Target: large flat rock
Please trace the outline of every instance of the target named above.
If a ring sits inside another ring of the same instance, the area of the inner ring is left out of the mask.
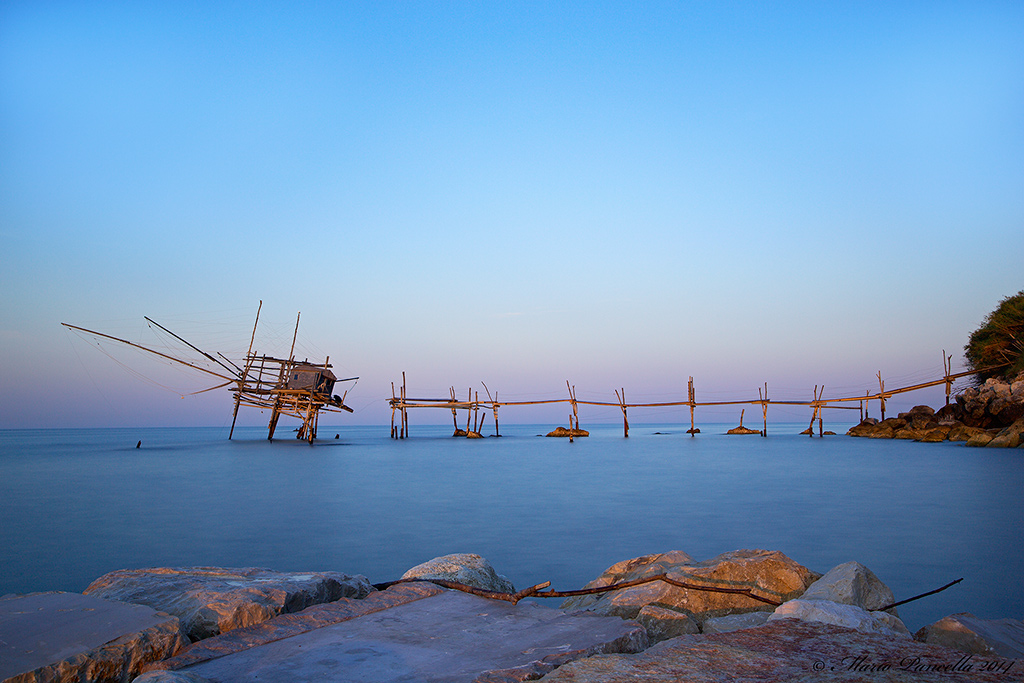
[[[590,683],[623,683],[627,681],[642,681],[646,683],[718,683],[728,681],[786,681],[800,683],[818,683],[841,681],[845,683],[940,682],[960,681],[1001,683],[1024,680],[1024,662],[989,656],[971,655],[947,648],[856,631],[830,624],[785,619],[756,628],[711,635],[686,635],[662,642],[639,654],[600,655],[568,663],[540,679],[547,683],[575,681]]]
[[[339,680],[339,672],[344,672],[343,680],[354,683],[380,683],[396,681],[451,682],[532,680],[568,661],[598,653],[636,652],[647,646],[646,632],[636,623],[589,613],[572,613],[527,602],[516,605],[459,592],[431,589],[432,595],[279,639],[267,631],[262,643],[234,653],[176,668],[179,672],[195,674],[215,683],[229,683],[258,680],[264,683]],[[386,594],[397,588],[409,591],[410,583],[381,592]],[[277,619],[301,620],[302,613]],[[276,619],[261,625],[262,629],[272,628]],[[237,634],[233,632],[193,647]]]
[[[145,606],[122,603],[74,593],[50,592],[0,598],[0,681],[19,683],[33,681],[129,681],[148,663],[168,657],[188,643],[179,629],[179,619]]]

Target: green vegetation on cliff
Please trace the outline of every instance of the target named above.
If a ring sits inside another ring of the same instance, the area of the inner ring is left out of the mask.
[[[982,325],[971,334],[969,342],[965,347],[965,356],[969,369],[978,370],[995,366],[1001,366],[994,369],[980,372],[975,376],[979,384],[991,377],[1007,377],[1012,378],[1024,370],[1024,290],[1016,294],[1003,299],[998,308],[989,314]]]

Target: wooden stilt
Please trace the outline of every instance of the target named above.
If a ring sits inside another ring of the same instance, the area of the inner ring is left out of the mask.
[[[624,438],[628,438],[629,427],[627,411],[627,405],[625,401],[624,388],[621,388],[621,395],[618,389],[615,392],[620,404],[623,415]]]

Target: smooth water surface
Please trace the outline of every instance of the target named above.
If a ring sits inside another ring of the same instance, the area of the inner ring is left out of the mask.
[[[799,436],[800,425],[770,427],[770,437],[726,436],[712,426],[693,439],[679,426],[633,426],[626,440],[618,427],[599,427],[574,442],[537,436],[549,427],[502,425],[503,438],[451,439],[449,427],[415,427],[411,439],[389,440],[387,427],[322,428],[316,446],[288,439],[266,442],[264,429],[241,429],[230,442],[224,429],[0,430],[0,593],[48,590],[82,591],[94,578],[114,569],[156,566],[260,566],[289,571],[330,570],[364,574],[374,583],[398,578],[408,568],[433,557],[456,552],[478,552],[519,587],[550,580],[556,589],[579,588],[616,561],[678,548],[701,560],[737,548],[777,549],[818,572],[853,559],[870,567],[902,600],[964,576],[960,585],[899,609],[911,630],[951,613],[967,610],[985,618],[1024,617],[1019,577],[1024,573],[1022,449],[969,449],[959,444]]]

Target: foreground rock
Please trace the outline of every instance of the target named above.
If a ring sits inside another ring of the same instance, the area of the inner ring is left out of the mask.
[[[0,598],[0,679],[6,683],[102,681],[130,681],[146,664],[169,657],[189,643],[181,632],[177,618],[144,606],[121,603],[75,593],[50,592]]]
[[[899,618],[884,612],[872,612],[856,606],[838,603],[828,600],[809,600],[801,598],[789,601],[778,607],[772,615],[767,619],[768,623],[782,619],[798,619],[802,621],[825,623],[835,625],[865,633],[879,634],[898,640],[911,638],[910,632]]]
[[[437,579],[460,583],[477,588],[498,592],[515,593],[515,586],[503,576],[498,575],[487,560],[477,554],[453,554],[435,558],[410,569],[403,574],[402,579]]]
[[[920,629],[915,635],[915,639],[922,642],[944,646],[968,653],[1015,659],[1024,659],[1024,621],[1016,619],[1006,619],[988,620],[980,619],[969,613],[961,613],[948,616],[939,621]]]
[[[651,683],[747,681],[793,681],[799,683],[820,683],[827,681],[860,682],[947,682],[951,680],[981,682],[1020,680],[1021,663],[1006,659],[972,656],[942,647],[852,630],[829,624],[782,619],[757,628],[712,635],[686,635],[662,642],[639,654],[596,656],[563,665],[539,680],[551,683],[558,681],[585,681],[589,683],[617,683],[628,681]]]
[[[648,646],[646,632],[636,623],[585,613],[569,613],[535,604],[491,600],[422,583],[396,585],[358,601],[347,600],[312,607],[301,613],[281,616],[257,626],[241,629],[196,644],[180,656],[159,665],[179,675],[186,674],[219,683],[239,683],[251,681],[433,681],[478,681],[492,683],[533,680],[567,662],[597,654],[638,652]],[[184,681],[153,676],[152,683]],[[344,613],[332,623],[323,623],[335,612]],[[357,615],[346,610],[371,608]]]
[[[678,551],[636,558],[610,566],[599,578],[587,584],[588,588],[645,578],[664,573],[676,580],[699,585],[734,589],[748,588],[758,595],[780,603],[798,597],[820,576],[777,551],[757,550],[736,550],[698,563],[684,552]],[[739,613],[775,610],[774,606],[742,594],[709,592],[676,587],[661,581],[657,581],[600,594],[569,598],[561,605],[565,609],[584,609],[629,619],[637,618],[644,606],[653,605],[687,616],[700,627],[710,618]],[[655,620],[657,615],[648,614],[645,624]]]
[[[332,572],[286,573],[256,568],[199,568],[161,568],[115,571],[101,577],[92,583],[84,592],[95,597],[148,606],[175,615],[180,619],[183,631],[194,641],[213,636],[226,631],[262,622],[283,613],[296,612],[314,604],[330,602],[343,597],[362,598],[374,590],[365,577]]]

